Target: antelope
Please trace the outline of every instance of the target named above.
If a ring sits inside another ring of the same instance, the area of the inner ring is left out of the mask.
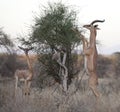
[[[28,57],[28,52],[33,49],[33,47],[29,48],[25,48],[18,46],[21,50],[23,50],[26,56],[28,66],[28,70],[16,70],[15,73],[15,97],[16,95],[16,94],[18,86],[18,81],[23,81],[24,83],[24,94],[26,95],[30,95],[30,89],[31,83],[33,76],[33,71],[29,56]]]
[[[93,92],[97,99],[98,97],[99,99],[100,94],[97,89],[98,81],[98,77],[96,72],[97,62],[97,55],[98,55],[96,46],[96,42],[97,30],[99,29],[98,26],[99,25],[93,25],[98,22],[103,22],[106,20],[94,20],[94,21],[87,25],[82,26],[90,31],[89,46],[88,45],[86,49],[85,44],[83,44],[83,52],[86,58],[86,62],[85,62],[86,64],[85,65],[86,71],[89,76],[89,86]]]

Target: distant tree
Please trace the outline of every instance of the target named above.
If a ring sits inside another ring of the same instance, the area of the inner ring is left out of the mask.
[[[0,47],[4,47],[10,54],[11,50],[10,51],[11,47],[15,46],[14,45],[10,38],[2,29],[1,27],[0,30]]]
[[[3,28],[0,28],[0,49],[1,47],[0,52],[1,52],[0,59],[0,75],[5,76],[13,76],[15,68],[16,58],[15,52],[14,54],[12,47],[13,49],[14,45],[12,41],[8,35],[1,29]]]
[[[33,31],[31,35],[28,40],[29,40],[29,42],[25,42],[23,38],[23,43],[26,44],[26,43],[30,45],[30,44],[34,45],[37,53],[40,54],[41,57],[39,58],[41,63],[46,67],[46,72],[48,75],[52,75],[55,79],[57,81],[60,83],[64,83],[63,82],[62,78],[63,74],[59,74],[60,67],[59,66],[56,62],[52,60],[52,56],[54,52],[54,50],[59,51],[63,51],[61,52],[60,53],[60,58],[63,59],[64,55],[65,52],[66,54],[65,65],[67,69],[68,73],[67,82],[67,84],[71,82],[71,79],[75,73],[72,71],[76,71],[73,68],[74,59],[72,55],[72,51],[75,50],[73,49],[79,45],[81,40],[78,37],[72,29],[76,27],[76,12],[72,10],[69,9],[69,7],[67,7],[61,3],[56,3],[58,4],[49,4],[43,11],[43,13],[37,17],[35,17],[35,26],[33,26]],[[64,50],[64,54],[63,52]]]

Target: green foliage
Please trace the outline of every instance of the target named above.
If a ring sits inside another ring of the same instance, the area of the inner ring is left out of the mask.
[[[56,61],[51,60],[52,55],[50,53],[48,54],[42,54],[38,59],[42,66],[42,71],[40,72],[43,72],[44,76],[52,76],[55,80],[55,81],[60,83],[60,76],[58,75],[59,67],[57,63],[56,62]],[[44,78],[44,80],[45,80],[45,79]]]
[[[53,48],[58,46],[66,48],[69,46],[69,49],[74,48],[77,43],[80,42],[77,40],[79,40],[75,34],[72,30],[72,29],[75,25],[76,13],[73,11],[70,12],[68,9],[68,7],[65,7],[63,4],[59,3],[57,4],[52,4],[54,5],[49,4],[49,7],[44,10],[44,15],[39,16],[41,17],[36,17],[35,19],[36,25],[33,29],[32,41],[43,45],[44,47],[39,46],[39,52],[42,51],[43,51],[43,49],[48,49],[48,50],[53,49]],[[40,48],[44,48],[42,49]]]

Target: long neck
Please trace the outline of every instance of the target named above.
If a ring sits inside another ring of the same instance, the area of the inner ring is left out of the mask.
[[[32,66],[30,60],[29,56],[28,55],[27,53],[26,56],[28,67],[30,72],[33,72]]]
[[[96,45],[96,32],[97,34],[96,30],[90,30],[90,45],[91,47],[95,47]]]
[[[85,50],[86,46],[85,41],[86,40],[82,39],[83,45],[83,50]]]
[[[82,36],[83,48],[83,50],[87,49],[88,45],[88,41],[86,40],[84,36]]]

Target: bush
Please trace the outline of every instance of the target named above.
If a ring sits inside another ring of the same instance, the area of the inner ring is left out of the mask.
[[[109,74],[107,74],[107,72],[109,69],[110,65],[112,65],[112,62],[110,58],[109,60],[109,58],[102,55],[100,55],[98,56],[97,65],[97,73],[100,78],[101,78],[109,76]],[[112,69],[112,68],[111,67],[111,69]]]
[[[9,77],[13,76],[14,73],[16,68],[16,54],[1,54],[0,57],[0,72],[1,76],[5,76],[4,77],[6,76]]]

